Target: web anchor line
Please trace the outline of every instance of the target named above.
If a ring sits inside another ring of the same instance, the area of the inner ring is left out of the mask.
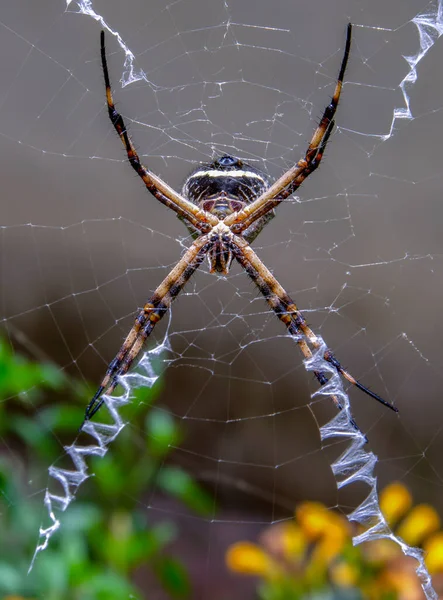
[[[330,465],[339,489],[357,482],[362,482],[369,486],[369,492],[364,501],[347,516],[349,522],[356,522],[367,528],[361,533],[353,537],[353,544],[357,545],[366,542],[382,539],[389,539],[399,545],[404,555],[416,559],[418,563],[416,572],[421,582],[422,588],[428,600],[438,600],[438,596],[433,588],[431,579],[424,562],[423,550],[408,545],[391,530],[380,509],[375,472],[375,467],[379,458],[372,452],[365,449],[367,441],[366,436],[356,427],[351,413],[349,398],[343,386],[343,382],[338,372],[323,358],[327,347],[322,338],[318,337],[321,344],[311,358],[303,361],[306,369],[311,372],[320,370],[330,374],[328,385],[320,387],[312,396],[328,396],[332,393],[340,399],[342,408],[334,418],[320,428],[321,441],[336,438],[348,439],[350,443],[344,452]]]

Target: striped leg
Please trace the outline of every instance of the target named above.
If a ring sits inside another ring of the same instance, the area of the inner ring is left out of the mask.
[[[182,218],[188,221],[196,228],[204,233],[208,232],[212,226],[217,224],[218,218],[205,212],[179,194],[159,178],[152,173],[141,163],[140,159],[126,128],[123,118],[115,108],[110,82],[107,64],[105,45],[105,34],[103,30],[101,33],[101,58],[106,90],[106,95],[109,117],[123,144],[126,150],[129,163],[140,177],[149,191],[162,203],[174,211]]]
[[[345,49],[335,89],[330,103],[325,109],[319,124],[314,133],[304,158],[280,177],[272,186],[253,202],[238,212],[226,218],[224,222],[234,233],[238,234],[245,230],[256,220],[267,213],[296,191],[306,178],[317,169],[321,161],[334,124],[334,119],[342,90],[343,80],[350,52],[352,25],[348,24]]]
[[[166,313],[169,308],[184,286],[201,264],[212,245],[207,234],[198,238],[185,253],[182,258],[158,287],[154,293],[137,316],[133,326],[116,356],[109,365],[103,380],[87,407],[84,422],[92,418],[102,405],[104,401],[102,397],[104,393],[111,394],[118,384],[120,377],[126,373],[137,356],[156,325]]]
[[[308,325],[306,319],[296,305],[283,288],[243,238],[234,235],[230,242],[230,246],[234,256],[260,290],[270,307],[287,328],[290,335],[294,336],[305,358],[309,360],[312,356],[310,345],[315,349],[320,348],[320,341]],[[328,349],[324,354],[323,358],[328,362],[349,382],[365,393],[397,413],[398,409],[364,386],[343,368],[332,352]],[[325,373],[320,371],[313,371],[321,386],[326,384],[328,379]],[[336,396],[331,396],[338,408],[342,408],[339,400]]]

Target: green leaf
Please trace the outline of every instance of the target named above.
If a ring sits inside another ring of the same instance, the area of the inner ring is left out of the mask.
[[[103,571],[84,580],[78,591],[82,593],[76,597],[84,599],[99,600],[118,600],[127,599],[136,600],[141,597],[136,593],[135,588],[123,577],[112,571],[103,572]]]
[[[39,412],[39,420],[48,428],[57,430],[58,433],[65,432],[77,432],[83,420],[84,414],[84,408],[73,404],[57,404],[46,407]]]
[[[28,396],[34,394],[39,388],[60,389],[66,380],[65,376],[59,368],[51,364],[41,364],[28,360],[22,356],[15,354],[12,348],[4,339],[0,339],[0,398],[6,399],[10,396],[19,395],[26,403],[28,400]]]
[[[38,451],[41,456],[53,455],[60,447],[51,436],[47,434],[47,432],[43,430],[39,422],[22,415],[12,415],[9,420],[10,430],[16,434],[31,448]]]
[[[33,570],[34,576],[38,576],[38,581],[40,586],[50,597],[50,592],[56,593],[67,592],[69,589],[68,567],[63,553],[47,549],[39,558]]]
[[[183,565],[177,560],[170,557],[164,557],[156,564],[156,572],[165,590],[175,598],[186,598],[190,596],[191,588],[189,578]]]
[[[153,408],[148,414],[146,418],[146,427],[148,435],[148,447],[150,452],[155,456],[159,457],[166,455],[170,450],[171,446],[177,446],[180,441],[180,435],[174,419],[171,414],[164,410]]]
[[[178,467],[169,466],[162,468],[158,476],[158,485],[166,492],[179,499],[191,509],[203,516],[209,516],[213,514],[214,510],[214,501],[212,497],[182,469]]]
[[[17,568],[5,562],[0,562],[0,592],[7,594],[19,593],[22,588],[21,587],[23,576]]]

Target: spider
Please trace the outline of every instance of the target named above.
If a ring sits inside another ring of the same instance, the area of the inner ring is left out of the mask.
[[[304,357],[308,360],[320,346],[320,340],[311,329],[301,311],[249,245],[274,215],[274,208],[294,193],[304,181],[320,164],[334,125],[334,118],[340,97],[351,44],[352,26],[349,22],[344,53],[334,93],[313,135],[304,157],[271,185],[267,177],[257,169],[230,155],[224,155],[209,164],[200,165],[188,176],[180,195],[142,164],[127,130],[122,116],[116,111],[110,84],[105,47],[105,32],[101,31],[101,59],[105,83],[109,117],[125,148],[129,163],[156,199],[175,212],[189,229],[194,241],[137,315],[133,326],[115,357],[109,365],[103,380],[87,407],[83,424],[92,418],[104,403],[104,395],[112,393],[139,353],[155,326],[166,313],[187,282],[207,256],[211,273],[227,275],[232,262],[236,260],[256,285],[270,307],[287,328],[289,334],[294,337]],[[325,349],[324,357],[346,380],[368,395],[396,412],[397,408],[364,386],[344,369],[330,349]],[[326,373],[313,371],[321,387],[329,381]],[[342,404],[337,396],[331,395],[338,409],[342,409]],[[353,420],[352,425],[359,430]]]

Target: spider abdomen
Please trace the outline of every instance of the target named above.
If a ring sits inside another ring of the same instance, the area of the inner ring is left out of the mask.
[[[201,205],[204,210],[212,211],[204,207],[205,203],[213,209],[217,208],[211,202],[218,203],[220,207],[226,203],[226,210],[238,211],[245,203],[249,203],[264,192],[270,186],[266,175],[253,167],[229,155],[225,155],[211,163],[201,165],[190,174],[183,187],[183,195],[195,204]]]

